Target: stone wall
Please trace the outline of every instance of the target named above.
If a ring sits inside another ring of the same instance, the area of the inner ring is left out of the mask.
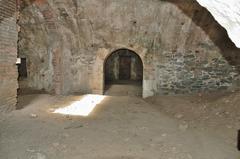
[[[16,66],[17,54],[17,36],[16,15],[16,0],[0,0],[0,112],[5,112],[14,109],[17,101],[16,99],[17,95],[17,90],[18,86],[17,81],[17,77],[18,75]]]
[[[208,11],[193,0],[186,0],[182,1],[176,0],[108,0],[104,1],[94,0],[59,0],[55,1],[45,0],[38,0],[29,6],[24,8],[21,13],[20,23],[21,28],[19,48],[21,56],[26,56],[29,61],[29,72],[28,87],[38,89],[43,89],[61,94],[67,94],[75,92],[90,93],[101,93],[104,86],[103,77],[103,67],[105,58],[117,49],[126,48],[134,51],[140,55],[144,65],[143,96],[147,96],[163,94],[189,93],[196,92],[235,89],[239,87],[240,55],[240,51],[231,41],[228,37],[226,32],[214,19]],[[25,5],[31,3],[27,0],[24,0]]]

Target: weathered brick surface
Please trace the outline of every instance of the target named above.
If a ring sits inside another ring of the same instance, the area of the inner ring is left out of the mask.
[[[17,78],[16,57],[17,59],[17,36],[16,15],[16,0],[0,0],[0,112],[3,112],[8,111],[14,109],[17,101],[16,99],[17,95],[17,90],[18,86]]]

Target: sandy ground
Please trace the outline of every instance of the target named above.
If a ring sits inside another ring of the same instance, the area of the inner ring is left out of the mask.
[[[45,94],[25,95],[19,97],[20,106],[24,108],[11,113],[0,116],[0,159],[240,159],[240,153],[236,149],[236,137],[240,122],[239,109],[237,109],[240,105],[240,93],[232,93],[230,94],[204,95],[190,96],[168,96],[151,98],[144,100],[138,97],[104,96],[104,99],[98,104],[90,115],[85,117],[56,114],[52,113],[55,109],[65,107],[76,101],[81,101],[85,96],[53,96]]]

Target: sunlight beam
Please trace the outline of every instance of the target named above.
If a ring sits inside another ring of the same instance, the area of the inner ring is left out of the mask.
[[[100,104],[105,97],[106,96],[98,95],[86,95],[80,100],[75,102],[68,106],[61,108],[56,109],[53,113],[68,115],[79,116],[88,116],[93,110],[96,106],[98,104]]]

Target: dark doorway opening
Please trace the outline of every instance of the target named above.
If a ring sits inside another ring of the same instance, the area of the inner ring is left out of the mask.
[[[26,102],[21,99],[23,99],[22,95],[25,94],[22,92],[25,92],[24,88],[26,84],[27,76],[28,78],[27,67],[27,59],[25,58],[18,58],[17,62],[18,74],[18,81],[19,87],[17,91],[18,97],[18,101],[16,107],[17,109],[21,109],[25,106],[23,105],[26,105],[30,102]]]
[[[19,80],[26,78],[27,78],[27,65],[26,58],[21,58],[20,61],[21,62],[17,64],[18,66],[18,73],[19,77],[18,75]]]
[[[106,59],[104,68],[105,86],[105,94],[110,95],[125,95],[140,96],[142,95],[142,91],[143,69],[143,64],[141,58],[133,51],[126,49],[120,49],[115,51]]]
[[[43,90],[36,90],[29,88],[28,83],[29,74],[28,65],[28,59],[26,58],[18,58],[16,63],[18,70],[18,83],[19,87],[17,91],[17,102],[16,109],[22,109],[26,106],[27,106],[37,97],[36,94],[41,94],[46,92]]]

